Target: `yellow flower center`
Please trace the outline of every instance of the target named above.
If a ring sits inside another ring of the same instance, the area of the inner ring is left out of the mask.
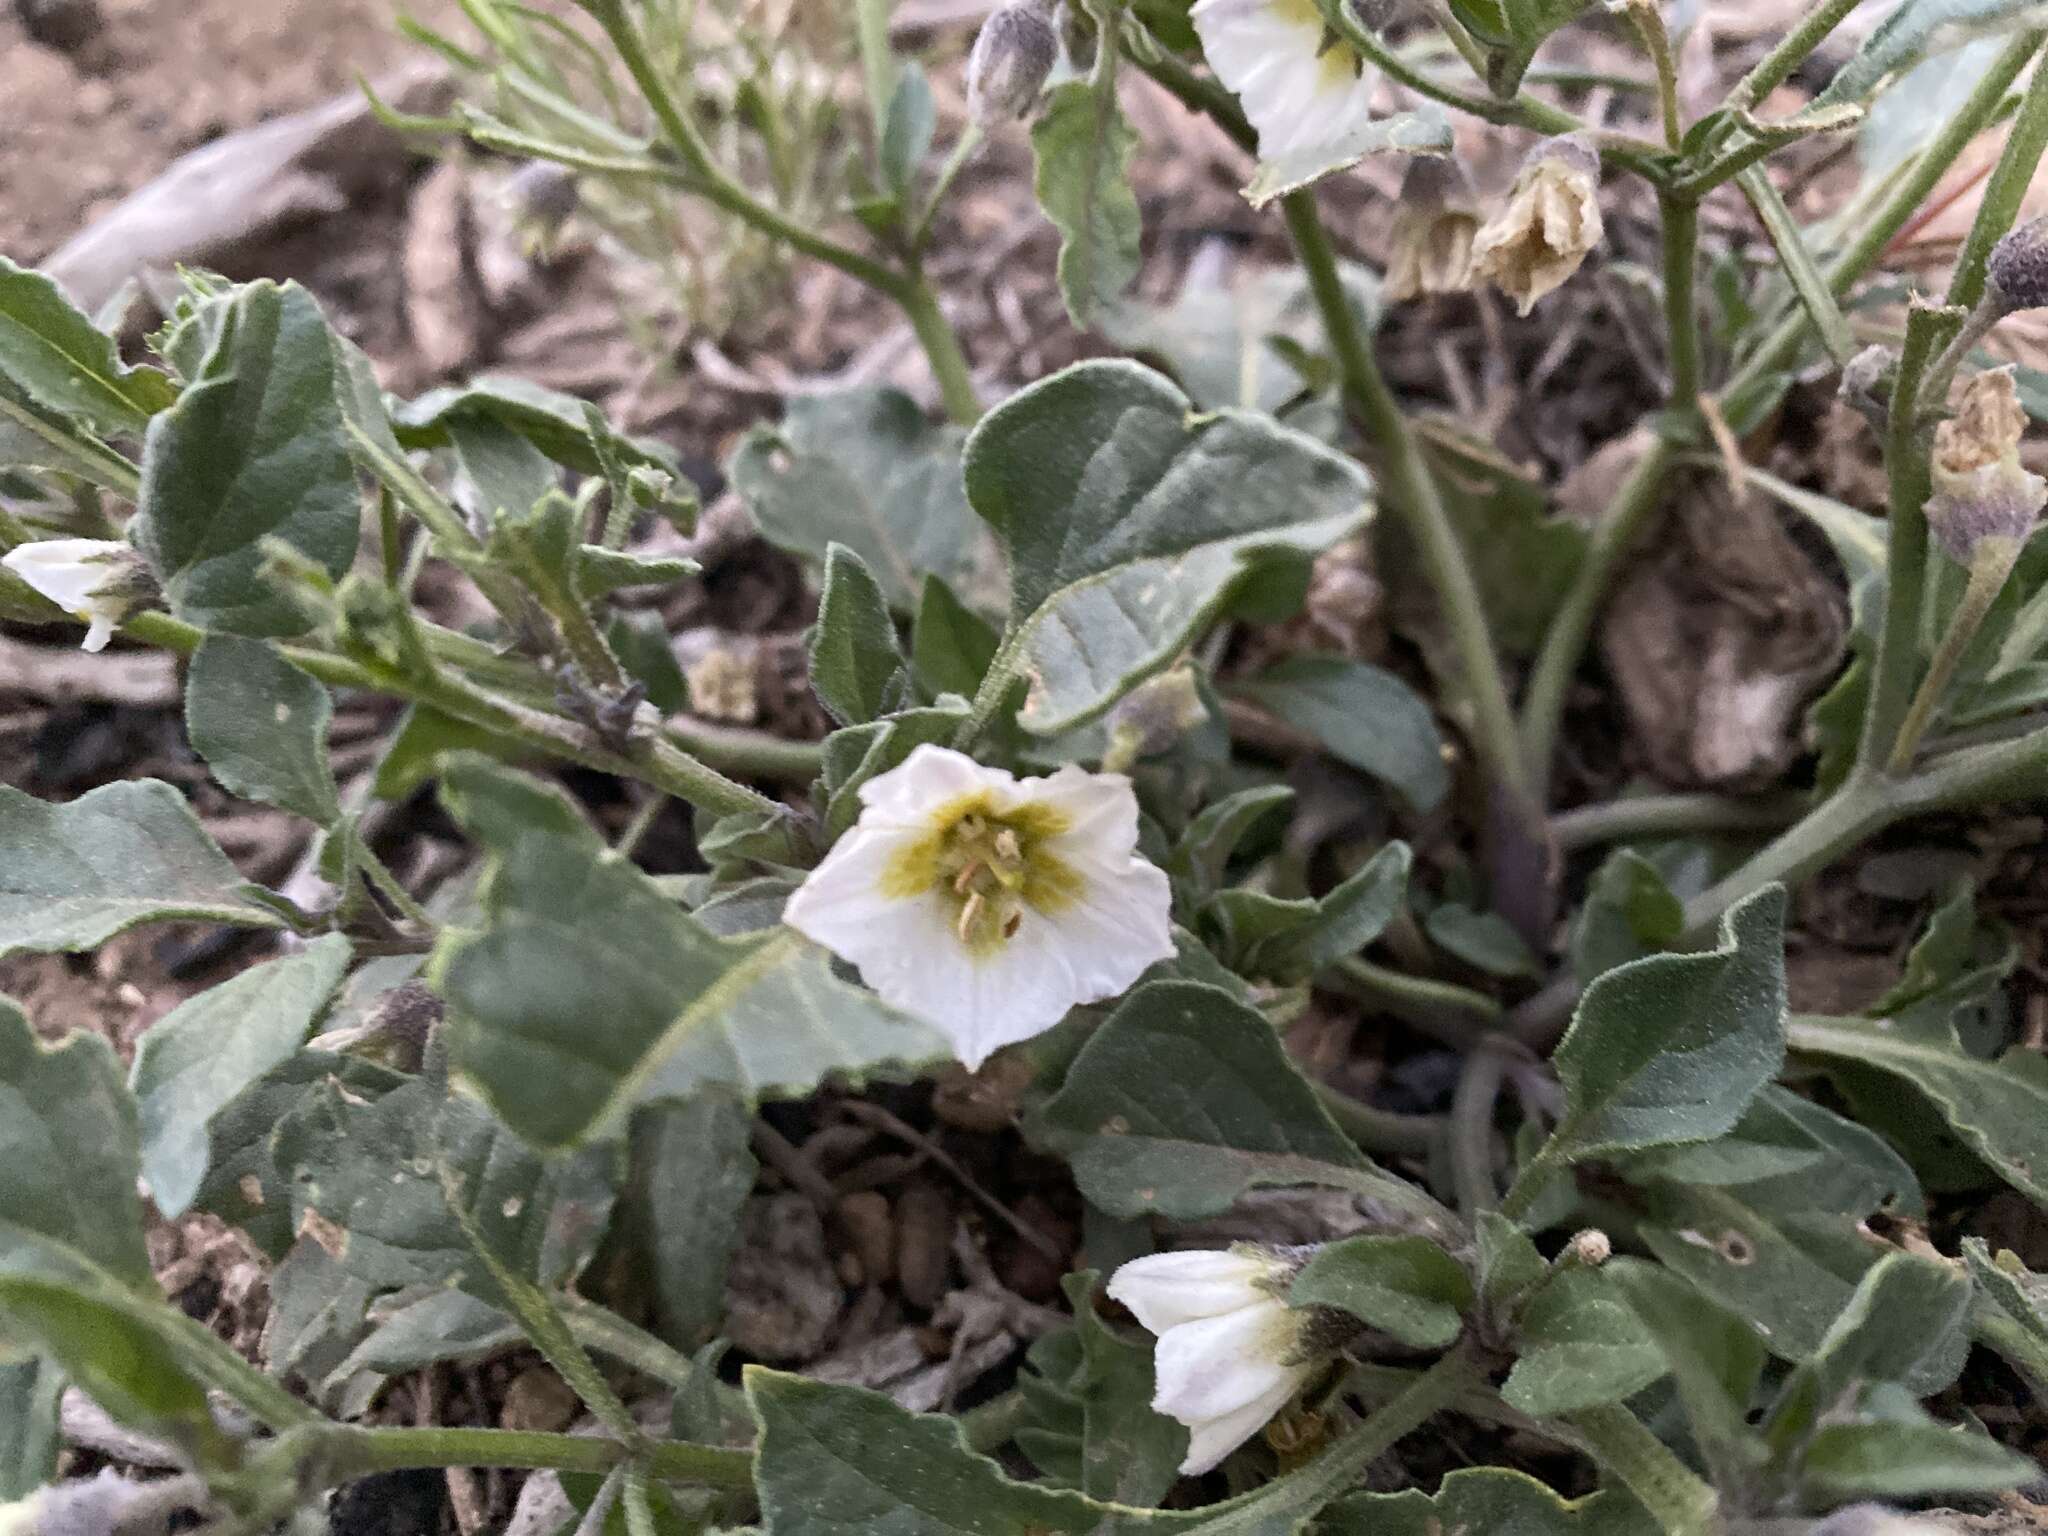
[[[1317,56],[1322,68],[1321,87],[1326,90],[1346,87],[1356,82],[1362,70],[1362,60],[1355,50],[1341,39],[1328,25],[1315,0],[1272,0],[1273,11],[1287,22],[1315,34],[1318,39]]]
[[[1083,886],[1080,875],[1050,851],[1048,844],[1070,828],[1068,816],[1053,807],[1030,804],[997,810],[992,793],[984,790],[966,794],[940,807],[932,817],[929,832],[893,855],[881,876],[881,894],[891,899],[910,899],[936,893],[949,905],[955,932],[972,954],[996,953],[1018,931],[1027,909],[1047,915],[1075,902]]]

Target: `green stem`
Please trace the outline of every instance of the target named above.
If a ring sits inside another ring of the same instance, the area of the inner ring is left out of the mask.
[[[1467,114],[1495,124],[1519,127],[1549,136],[1588,131],[1589,125],[1577,116],[1522,92],[1507,100],[1461,92],[1413,66],[1386,45],[1355,15],[1354,0],[1315,0],[1326,21],[1342,40],[1389,78],[1423,96]],[[1664,180],[1660,146],[1647,143],[1619,143],[1613,135],[1599,134],[1603,156],[1656,183]]]
[[[1789,30],[1729,92],[1723,107],[1730,113],[1754,108],[1807,58],[1854,9],[1862,0],[1823,0]]]
[[[1630,1490],[1669,1536],[1706,1536],[1721,1529],[1716,1492],[1690,1469],[1625,1406],[1611,1403],[1566,1416],[1596,1462]]]
[[[2010,576],[2019,554],[2019,542],[2009,539],[1986,539],[1977,547],[1969,567],[1967,585],[1900,726],[1885,768],[1888,773],[1898,777],[1908,771],[1927,729],[1969,647]]]
[[[1457,655],[1463,686],[1472,703],[1474,743],[1494,785],[1512,803],[1517,821],[1533,825],[1538,805],[1527,784],[1511,706],[1478,587],[1463,548],[1416,439],[1384,379],[1348,298],[1312,192],[1296,191],[1281,199],[1285,218],[1345,384],[1346,393],[1374,453],[1386,488],[1386,501],[1417,548],[1438,600]]]
[[[1386,1013],[1459,1051],[1468,1050],[1501,1021],[1502,1004],[1487,995],[1453,983],[1410,975],[1358,958],[1348,958],[1322,975],[1318,981],[1377,1011]]]
[[[404,917],[418,926],[423,934],[431,936],[439,927],[432,915],[411,895],[361,834],[360,825],[351,819],[348,833],[355,843],[357,860],[371,880],[392,902]]]
[[[729,213],[805,255],[832,266],[894,300],[904,309],[929,357],[950,413],[963,422],[976,420],[980,412],[955,335],[945,321],[920,273],[897,271],[792,220],[755,197],[718,164],[702,136],[683,112],[650,56],[622,0],[576,0],[603,28],[648,104],[671,147],[701,184],[701,194]]]
[[[1522,705],[1520,744],[1538,800],[1546,798],[1557,736],[1567,694],[1614,573],[1661,502],[1664,478],[1674,450],[1666,439],[1658,435],[1651,440],[1615,498],[1594,527],[1587,550],[1549,626],[1536,659]]]
[[[1876,210],[1860,219],[1854,240],[1825,267],[1830,290],[1839,298],[1869,269],[1965,149],[2002,109],[2009,87],[2039,49],[2044,33],[2028,32],[2009,43],[1980,82],[1919,155],[1910,173],[1900,178]],[[1769,376],[1787,367],[1796,355],[1808,324],[1805,314],[1794,311],[1750,355],[1737,374],[1720,391],[1721,400],[1730,401],[1747,396]]]
[[[1986,180],[1971,229],[1958,255],[1945,301],[1949,306],[1972,310],[1984,296],[1987,264],[1992,248],[2014,225],[2048,144],[2048,72],[2037,68],[2025,92],[2013,126],[1990,177]],[[2031,33],[2037,50],[2048,32]]]
[[[1696,285],[1698,234],[1698,204],[1668,195],[1660,197],[1665,311],[1671,374],[1670,404],[1676,412],[1693,412],[1701,389],[1700,339]]]
[[[1338,1127],[1365,1151],[1382,1154],[1427,1154],[1438,1145],[1444,1125],[1443,1116],[1406,1114],[1377,1109],[1329,1085],[1317,1083],[1317,1096]]]
[[[954,330],[944,316],[935,291],[920,269],[913,268],[898,299],[930,362],[947,415],[958,425],[973,426],[984,410],[972,380],[971,371]]]
[[[388,1471],[448,1467],[500,1467],[604,1474],[630,1459],[627,1448],[615,1440],[591,1436],[484,1428],[361,1428],[333,1424],[324,1437],[330,1477],[337,1481]],[[746,1451],[668,1441],[649,1445],[644,1460],[647,1471],[658,1479],[737,1489],[752,1485],[752,1456]]]
[[[1931,493],[1930,439],[1915,407],[1926,367],[1961,317],[1953,311],[1916,306],[1910,311],[1886,428],[1885,465],[1890,485],[1883,623],[1859,749],[1859,763],[1868,766],[1886,761],[1891,754],[1912,695],[1919,658],[1920,634],[1929,539],[1924,507]]]
[[[1669,33],[1656,0],[1631,0],[1627,7],[1628,16],[1651,59],[1656,74],[1660,111],[1668,149],[1675,154],[1681,150],[1684,136],[1678,93],[1676,67]]]
[[[1494,1171],[1494,1116],[1509,1061],[1502,1041],[1486,1041],[1467,1054],[1453,1098],[1450,1113],[1449,1153],[1459,1212],[1472,1222],[1483,1212],[1494,1208],[1500,1198]]]
[[[1585,806],[1551,817],[1551,834],[1561,851],[1568,852],[1601,844],[1656,838],[1777,829],[1796,821],[1805,810],[1808,796],[1797,791],[1745,799],[1709,793],[1646,795]]]
[[[65,453],[95,466],[108,487],[132,499],[138,495],[141,481],[139,469],[122,455],[79,428],[70,432],[59,429],[34,412],[0,395],[0,418],[10,419],[20,427]]]
[[[308,647],[281,646],[279,652],[301,670],[330,685],[398,696],[436,709],[506,737],[542,755],[646,783],[719,815],[779,811],[777,802],[721,774],[664,737],[629,755],[605,749],[586,729],[494,695],[444,672],[426,679]],[[122,626],[124,634],[187,656],[197,649],[203,632],[166,614],[152,612],[137,615]],[[727,733],[722,739],[731,758],[743,757],[764,743],[739,741]],[[764,758],[786,768],[796,766],[779,751],[764,751]],[[793,754],[796,744],[774,744]]]
[[[1685,904],[1684,931],[1698,937],[1710,932],[1722,914],[1740,900],[1772,882],[1792,885],[1830,863],[1842,853],[1894,820],[1885,789],[1871,773],[1856,773],[1843,783],[1834,795],[1724,879]]]
[[[879,147],[885,131],[889,106],[895,90],[895,60],[889,45],[888,32],[892,0],[854,0],[857,40],[875,143]]]

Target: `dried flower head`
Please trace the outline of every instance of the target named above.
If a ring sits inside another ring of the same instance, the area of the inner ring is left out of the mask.
[[[1473,249],[1480,225],[1476,192],[1463,165],[1450,156],[1418,156],[1412,159],[1404,176],[1390,235],[1390,253],[1382,292],[1388,302],[1403,302],[1420,296],[1464,292],[1471,286]]]
[[[984,129],[1025,116],[1036,102],[1059,54],[1060,40],[1046,6],[1039,0],[1011,0],[990,14],[977,35],[967,64],[967,101],[970,118]]]
[[[1491,281],[1516,301],[1520,313],[1527,315],[1535,303],[1568,280],[1603,239],[1604,227],[1597,196],[1600,170],[1598,152],[1588,135],[1572,134],[1546,140],[1530,153],[1517,176],[1506,205],[1478,231],[1473,248],[1473,276]]]
[[[2018,399],[2012,368],[1977,373],[1967,384],[1957,414],[1937,426],[1932,463],[1933,493],[1926,507],[1930,528],[1946,554],[1967,566],[1988,541],[1998,541],[2014,550],[2029,536],[2044,505],[2048,505],[2048,482],[2024,469],[2017,454],[2028,418]]]

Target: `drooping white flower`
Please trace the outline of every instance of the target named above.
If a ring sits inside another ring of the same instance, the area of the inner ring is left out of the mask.
[[[45,598],[89,625],[82,649],[94,653],[104,649],[114,630],[141,601],[146,587],[137,579],[144,573],[141,558],[123,541],[71,538],[37,541],[18,546],[0,558],[0,563]]]
[[[1213,72],[1238,98],[1257,135],[1261,161],[1299,167],[1309,174],[1357,158],[1357,150],[1345,148],[1372,123],[1370,85],[1361,78],[1361,59],[1349,45],[1333,39],[1314,0],[1197,0],[1189,14]]]
[[[1284,1298],[1298,1265],[1285,1256],[1245,1244],[1227,1250],[1163,1253],[1132,1260],[1118,1269],[1106,1288],[1111,1298],[1125,1305],[1156,1338],[1154,1408],[1190,1429],[1189,1450],[1180,1470],[1188,1475],[1209,1471],[1268,1422],[1313,1375],[1316,1357],[1304,1344],[1312,1313],[1289,1308]]]
[[[794,895],[784,911],[789,925],[855,965],[884,1000],[937,1026],[967,1066],[977,1068],[994,1050],[1050,1029],[1074,1006],[1115,996],[1173,950],[1166,875],[1137,854],[1137,806],[1128,778],[1065,767],[1049,777],[1023,780],[945,748],[919,746],[901,766],[861,786],[862,816]]]

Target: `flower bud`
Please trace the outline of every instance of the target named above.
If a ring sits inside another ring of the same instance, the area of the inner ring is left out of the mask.
[[[1011,0],[991,14],[976,37],[967,66],[967,108],[971,120],[984,129],[1024,116],[1033,107],[1052,69],[1059,50],[1059,38],[1040,0]]]
[[[1182,1473],[1208,1472],[1276,1415],[1313,1375],[1318,1363],[1308,1335],[1314,1327],[1313,1311],[1290,1309],[1285,1298],[1304,1255],[1242,1244],[1228,1250],[1163,1253],[1132,1260],[1118,1269],[1107,1287],[1110,1297],[1124,1305],[1156,1336],[1154,1410],[1184,1423],[1192,1433]]]
[[[512,221],[514,235],[522,253],[530,259],[546,260],[551,256],[564,226],[580,205],[580,191],[576,173],[554,162],[534,161],[520,168],[504,184],[500,191],[501,200]]]
[[[1612,1255],[1612,1242],[1606,1233],[1596,1228],[1587,1228],[1575,1234],[1570,1243],[1570,1251],[1574,1259],[1588,1268],[1597,1268],[1605,1264]]]
[[[1473,246],[1480,226],[1476,194],[1464,166],[1450,156],[1418,156],[1412,159],[1404,176],[1391,229],[1391,246],[1382,293],[1388,302],[1466,291],[1471,285]]]
[[[1603,239],[1604,227],[1597,196],[1600,168],[1597,150],[1589,134],[1572,134],[1549,139],[1532,150],[1518,174],[1505,206],[1476,234],[1473,251],[1473,275],[1489,280],[1516,301],[1520,314],[1528,315],[1535,303],[1568,280]]]
[[[18,546],[0,558],[0,564],[49,601],[90,626],[81,647],[89,652],[100,652],[127,615],[157,599],[157,585],[143,557],[124,541],[74,538],[37,541]]]
[[[1925,507],[1930,529],[1946,554],[1967,567],[1987,541],[2003,541],[2015,551],[2028,538],[2044,505],[2048,505],[2048,482],[2022,468],[2017,452],[2028,418],[2018,399],[2012,369],[2004,368],[1977,374],[1967,383],[1958,413],[1937,426],[1931,467],[1934,493]]]
[[[2048,305],[2048,214],[2018,225],[1994,245],[1986,266],[1988,284],[2006,313]]]

